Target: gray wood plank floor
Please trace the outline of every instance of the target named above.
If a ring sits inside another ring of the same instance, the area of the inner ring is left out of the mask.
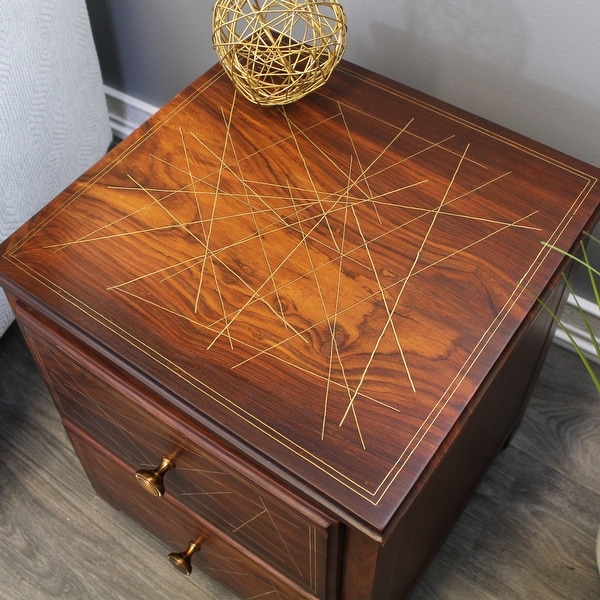
[[[522,425],[509,447],[497,458],[447,540],[410,600],[600,599],[600,580],[595,561],[595,537],[600,521],[600,402],[575,354],[553,346]],[[169,550],[135,524],[97,498],[86,479],[63,432],[58,415],[35,368],[18,329],[13,325],[0,341],[0,599],[13,600],[85,599],[90,600],[228,599],[233,597],[209,578],[196,570],[189,579],[176,573],[164,559]]]

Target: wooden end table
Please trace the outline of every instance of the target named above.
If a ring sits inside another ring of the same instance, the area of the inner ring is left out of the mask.
[[[0,278],[81,461],[98,493],[174,547],[170,560],[183,571],[197,567],[229,572],[224,581],[243,597],[389,598],[405,596],[435,553],[487,466],[517,427],[551,340],[553,319],[538,300],[559,311],[566,261],[547,244],[570,250],[598,218],[600,170],[344,61],[326,86],[295,104],[274,108],[258,107],[239,97],[219,66],[212,68],[79,179],[1,246]]]

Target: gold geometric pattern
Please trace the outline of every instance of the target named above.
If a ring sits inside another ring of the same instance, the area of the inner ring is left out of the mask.
[[[82,331],[88,329],[138,369],[237,440],[246,440],[288,473],[298,473],[367,520],[382,518],[414,481],[474,395],[547,284],[548,273],[560,263],[543,243],[560,245],[569,239],[595,181],[583,172],[478,121],[473,121],[341,65],[342,76],[298,103],[266,108],[246,102],[218,67],[123,146],[90,181],[65,198],[8,258],[53,292]],[[369,86],[379,102],[368,107]],[[353,77],[362,93],[353,94]],[[89,270],[95,279],[84,285]]]
[[[244,141],[232,135],[237,99],[222,110],[222,146],[211,146],[195,131],[176,130],[178,152],[150,157],[155,181],[145,182],[140,173],[128,172],[129,185],[111,185],[112,190],[132,198],[133,212],[81,238],[58,246],[108,242],[119,237],[173,236],[174,230],[187,241],[189,252],[167,258],[154,269],[111,284],[109,291],[123,293],[201,326],[208,335],[207,352],[219,343],[232,351],[231,368],[241,370],[257,359],[269,357],[312,377],[322,400],[317,434],[322,441],[334,431],[351,430],[361,448],[376,443],[376,431],[364,431],[360,412],[372,402],[394,414],[399,412],[393,398],[378,386],[377,375],[381,360],[396,365],[395,393],[416,394],[424,383],[412,376],[410,355],[418,345],[413,324],[405,318],[405,296],[413,300],[423,274],[432,269],[454,268],[471,250],[510,230],[537,231],[532,211],[508,219],[500,207],[490,203],[485,217],[480,216],[485,190],[511,176],[471,160],[468,143],[458,153],[451,144],[453,138],[429,140],[412,133],[410,119],[401,128],[373,119],[373,128],[383,139],[380,150],[362,149],[353,136],[354,109],[334,102],[321,122],[303,123],[301,110],[291,115],[285,107],[279,108],[283,135],[270,146],[247,152]],[[344,133],[333,150],[321,143],[332,121],[337,122]],[[293,156],[300,168],[293,174],[277,170],[278,156]],[[176,306],[164,303],[161,287],[177,289],[182,301]],[[423,177],[417,166],[423,161],[440,166],[436,178]],[[450,252],[439,253],[437,237],[458,242]],[[464,187],[462,173],[477,174],[477,186]],[[359,356],[352,351],[358,335],[362,346],[370,349]],[[399,248],[393,263],[380,248]],[[235,238],[230,234],[232,220],[244,234]],[[328,172],[328,187],[319,184],[323,169]],[[439,354],[445,352],[444,333],[440,331]],[[169,177],[160,177],[161,170],[168,170]],[[134,227],[143,218],[144,229]]]

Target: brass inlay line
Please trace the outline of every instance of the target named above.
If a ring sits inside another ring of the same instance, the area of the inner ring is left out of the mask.
[[[337,282],[335,293],[335,304],[333,314],[333,322],[329,321],[331,340],[329,362],[325,393],[321,432],[321,440],[324,440],[327,420],[327,416],[334,363],[334,355],[340,367],[342,376],[346,385],[348,384],[342,359],[340,355],[337,340],[337,323],[338,321],[340,293],[342,281],[342,270],[345,254],[347,223],[348,212],[347,208],[348,204],[346,201],[346,209],[344,212],[344,217],[341,240],[341,250],[339,256],[339,262]]]
[[[203,496],[209,496],[211,497],[221,495],[230,495],[234,492],[228,491],[202,491],[200,492],[180,492],[180,496],[196,497]]]
[[[282,545],[282,546],[290,561],[295,567],[299,575],[302,576],[302,572],[289,548],[284,536],[281,531],[276,521],[271,513],[265,505],[263,500],[261,496],[260,500],[273,527]]]
[[[431,222],[416,253],[415,257],[402,284],[399,294],[397,296],[391,312],[388,312],[388,316],[387,321],[378,338],[375,346],[362,373],[358,386],[353,394],[350,402],[342,421],[345,419],[348,411],[354,404],[357,394],[365,380],[366,376],[388,327],[393,325],[393,317],[406,287],[416,269],[418,263],[424,248],[433,230],[440,211],[445,202],[468,150],[468,145],[448,185],[446,192],[437,209],[433,214]]]
[[[262,511],[256,514],[249,519],[232,530],[234,533],[245,527],[253,521],[269,511],[265,508]]]
[[[245,600],[259,600],[275,594],[277,599],[281,600],[285,600],[284,599],[278,590],[276,590],[273,586],[272,590],[249,597]],[[271,585],[273,585],[272,583],[271,581]]]

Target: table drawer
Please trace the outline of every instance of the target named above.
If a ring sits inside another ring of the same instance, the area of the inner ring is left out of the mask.
[[[337,584],[328,573],[336,573],[338,525],[335,521],[265,476],[241,457],[222,447],[196,424],[139,385],[93,352],[46,321],[28,312],[19,317],[24,333],[66,423],[72,423],[123,461],[134,471],[154,471],[163,458],[168,458],[173,466],[164,473],[164,497],[156,499],[146,493],[150,502],[166,502],[174,498],[315,596],[324,599]]]
[[[67,431],[81,462],[98,494],[116,508],[122,511],[168,545],[169,551],[180,556],[172,556],[169,552],[169,559],[180,563],[191,541],[197,544],[197,550],[191,554],[190,566],[192,570],[197,567],[222,582],[242,598],[280,598],[292,600],[310,598],[310,596],[281,579],[267,567],[232,544],[212,527],[196,518],[174,500],[152,497],[146,494],[135,482],[133,471],[115,457],[107,453],[98,445],[85,439],[77,432],[67,427]]]

